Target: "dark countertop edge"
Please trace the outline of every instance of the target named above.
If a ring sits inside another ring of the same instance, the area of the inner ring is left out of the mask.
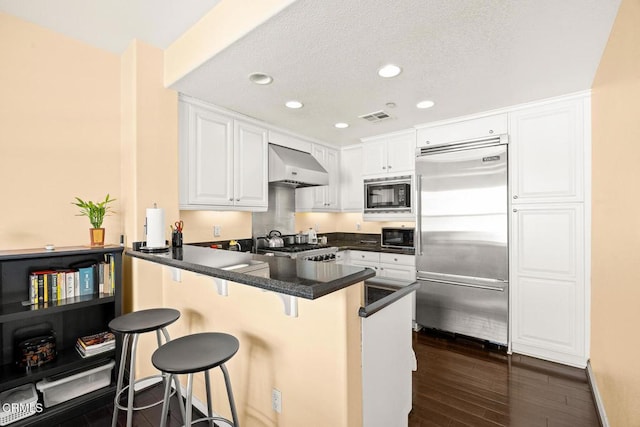
[[[366,318],[376,313],[386,307],[394,303],[400,299],[414,291],[416,291],[420,286],[419,282],[415,282],[411,284],[400,288],[396,291],[377,301],[364,307],[360,307],[358,313],[361,318]]]
[[[327,283],[319,282],[313,285],[301,285],[291,282],[286,282],[275,279],[267,278],[210,267],[195,264],[170,258],[163,258],[131,249],[126,249],[124,254],[134,257],[159,264],[213,277],[247,285],[262,289],[287,295],[299,297],[312,300],[347,287],[375,276],[375,272],[367,268],[361,271]]]

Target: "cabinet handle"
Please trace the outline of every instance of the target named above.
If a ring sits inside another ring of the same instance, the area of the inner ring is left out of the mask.
[[[385,170],[386,168],[386,166],[383,166],[382,169]]]
[[[491,128],[489,131],[489,134],[493,134],[494,132]]]
[[[360,256],[363,258],[365,258],[365,256],[363,255]]]
[[[380,270],[384,270],[384,268],[382,267],[380,267]]]
[[[513,212],[516,213],[518,212],[518,209],[513,209]]]
[[[429,143],[430,145],[430,141],[427,140],[427,141],[424,142],[428,145]]]
[[[240,198],[237,198],[236,201],[240,201]]]
[[[229,201],[233,201],[233,198],[230,198]]]
[[[386,167],[389,169],[393,168],[389,165]]]
[[[393,258],[395,259],[393,260],[397,262],[399,260],[397,258]]]
[[[518,199],[518,195],[513,195],[513,199]]]

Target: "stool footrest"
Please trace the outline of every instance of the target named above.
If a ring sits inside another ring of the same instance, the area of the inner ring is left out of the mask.
[[[221,421],[226,423],[231,426],[235,425],[229,420],[225,418],[221,417],[204,417],[192,421],[190,425],[193,425],[197,423],[208,421]]]
[[[157,375],[149,376],[144,378],[136,379],[133,383],[126,386],[122,388],[115,398],[115,404],[118,409],[127,411],[128,407],[124,406],[120,403],[121,396],[131,385],[135,386],[137,383],[148,380],[154,378],[162,378],[168,381],[170,377],[167,375],[159,374]],[[145,406],[136,407],[132,405],[132,410],[136,411],[139,410],[145,410],[163,403],[163,397],[160,400],[149,404]],[[176,390],[171,388],[170,397],[176,395]]]

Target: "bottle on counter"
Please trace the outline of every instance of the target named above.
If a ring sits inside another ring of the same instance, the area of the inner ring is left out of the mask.
[[[317,236],[316,232],[313,228],[309,228],[308,233],[307,231],[308,239],[308,243],[311,244],[317,244]]]

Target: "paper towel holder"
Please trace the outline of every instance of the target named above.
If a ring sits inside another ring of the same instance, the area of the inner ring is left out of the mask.
[[[139,251],[145,253],[159,253],[168,252],[170,248],[169,243],[169,242],[165,240],[166,245],[162,247],[154,248],[150,248],[146,246],[146,241],[138,242],[133,242],[132,247],[133,251]]]

